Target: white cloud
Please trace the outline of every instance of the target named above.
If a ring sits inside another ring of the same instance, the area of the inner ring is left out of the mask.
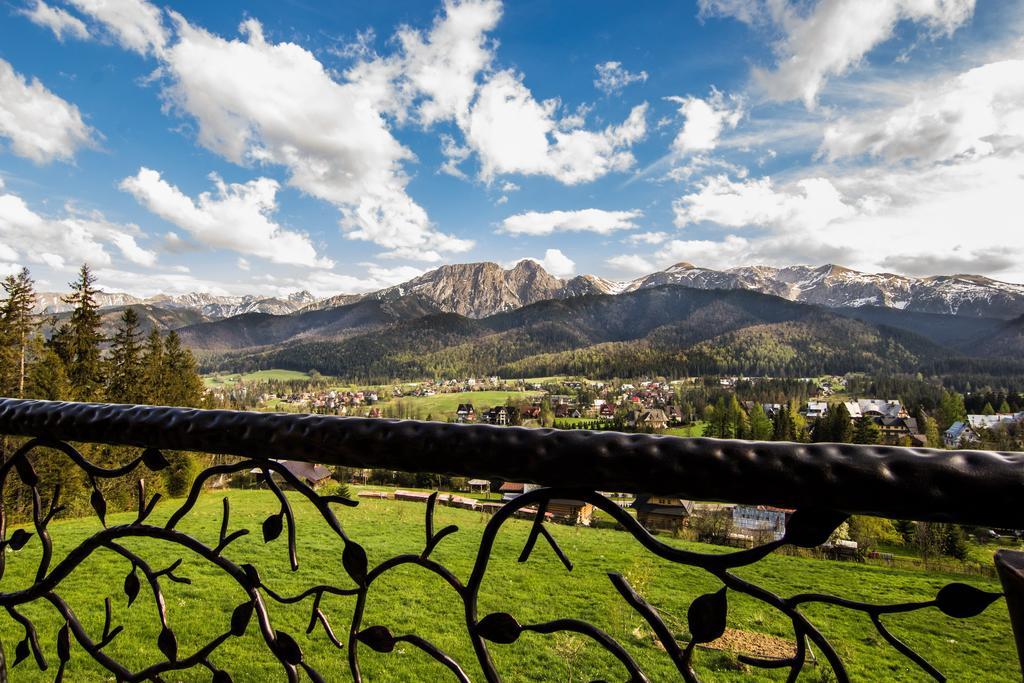
[[[78,149],[91,143],[93,132],[84,122],[77,107],[46,89],[38,79],[33,78],[30,83],[8,63],[0,58],[0,137],[7,138],[14,153],[38,163],[45,163],[56,159],[70,160]]]
[[[467,180],[468,176],[459,166],[463,162],[471,155],[472,151],[467,147],[458,144],[454,137],[448,134],[441,134],[440,138],[441,142],[441,151],[446,160],[438,170],[443,173],[447,174],[460,179]]]
[[[324,297],[340,294],[356,294],[375,291],[407,281],[427,272],[420,268],[409,266],[402,266],[390,268],[369,262],[357,264],[364,270],[360,273],[352,272],[340,273],[327,270],[316,270],[296,276],[285,276],[269,274],[262,274],[257,278],[261,285],[259,290],[270,295],[281,296],[299,290],[306,290],[318,297]],[[254,287],[249,283],[247,291]]]
[[[782,101],[801,99],[809,109],[814,106],[818,95],[830,77],[841,76],[858,65],[873,48],[891,38],[899,21],[921,23],[931,35],[949,35],[971,18],[976,0],[819,0],[813,4],[786,0],[755,0],[751,3],[732,0],[699,0],[701,16],[732,16],[751,25],[769,25],[783,37],[774,45],[778,63],[774,70],[755,69],[754,76],[770,99]]]
[[[382,107],[391,97],[395,67],[384,62],[363,63],[348,72],[348,80],[337,82],[312,53],[293,43],[268,43],[257,20],[246,20],[240,29],[247,40],[226,40],[194,26],[173,12],[179,40],[164,51],[170,83],[164,94],[175,107],[197,119],[200,144],[236,163],[270,163],[284,165],[290,172],[289,183],[311,195],[335,204],[341,212],[341,226],[349,238],[370,241],[389,249],[460,252],[470,249],[473,242],[441,233],[431,223],[425,211],[406,194],[407,177],[400,164],[414,157],[390,132]]]
[[[606,259],[605,263],[617,271],[633,276],[637,276],[651,273],[659,269],[651,261],[642,256],[634,254],[630,255],[622,254]]]
[[[635,161],[629,148],[646,135],[646,103],[635,106],[623,124],[606,127],[602,132],[577,129],[565,131],[559,129],[556,113],[559,103],[554,100],[537,102],[518,76],[509,69],[493,74],[481,87],[469,115],[465,132],[467,142],[478,154],[481,165],[480,176],[489,183],[497,174],[520,173],[526,175],[547,175],[569,185],[592,181],[609,173],[629,169]]]
[[[230,249],[240,253],[258,256],[273,262],[330,268],[333,264],[330,260],[317,257],[316,251],[306,235],[282,228],[270,218],[276,210],[277,181],[266,178],[259,178],[243,184],[227,184],[215,175],[211,176],[216,188],[215,195],[205,191],[195,201],[161,178],[160,172],[143,167],[136,175],[124,179],[120,186],[153,213],[185,230],[202,243],[210,247]]]
[[[747,236],[728,235],[722,240],[673,240],[662,245],[657,253],[659,263],[682,259],[717,267],[756,263],[776,265],[835,262],[868,271],[901,272],[914,275],[944,274],[954,269],[1024,282],[1024,231],[1020,230],[1019,218],[1024,212],[1024,149],[981,157],[963,157],[955,163],[939,163],[924,167],[858,168],[778,185],[766,178],[734,183],[722,177],[708,179],[697,192],[684,196],[674,205],[680,227],[703,220],[728,229],[745,229]]]
[[[113,263],[109,247],[114,246],[125,260],[138,265],[151,266],[156,263],[156,253],[138,246],[137,238],[142,234],[136,225],[111,223],[98,213],[81,213],[70,205],[65,208],[63,215],[55,217],[44,216],[34,211],[20,196],[8,192],[0,194],[0,260],[44,264],[58,270],[72,269],[84,261],[96,266],[105,266]]]
[[[619,93],[626,87],[634,83],[644,83],[648,78],[648,73],[643,70],[637,73],[631,72],[624,68],[620,62],[614,61],[609,61],[595,66],[598,75],[594,82],[595,87],[608,95]]]
[[[624,242],[635,244],[646,244],[655,245],[663,243],[670,237],[669,233],[662,231],[649,232],[633,234],[625,238]]]
[[[891,162],[907,160],[940,161],[963,155],[981,156],[1011,147],[1024,145],[1024,60],[1012,59],[980,66],[943,81],[908,84],[904,87],[913,95],[907,104],[845,117],[826,128],[820,151],[830,160],[865,154]]]
[[[251,265],[249,261],[243,257],[238,257],[236,264],[237,268],[243,271],[247,271],[251,270]]]
[[[403,71],[406,87],[424,96],[417,109],[419,119],[425,127],[438,121],[462,119],[466,115],[477,86],[476,75],[490,66],[494,54],[486,42],[486,33],[495,28],[502,13],[501,1],[497,0],[446,0],[444,14],[436,17],[430,32],[425,36],[419,31],[406,26],[396,33],[403,50]]]
[[[91,17],[104,26],[123,47],[143,55],[152,53],[159,55],[167,43],[168,33],[163,23],[161,10],[145,0],[67,0],[81,12]]]
[[[575,262],[565,255],[561,250],[552,248],[546,250],[544,258],[540,259],[535,258],[523,259],[533,261],[539,264],[548,272],[556,277],[565,278],[573,276],[576,271],[576,266]]]
[[[67,35],[83,40],[89,38],[89,33],[85,24],[78,18],[72,15],[63,9],[50,6],[42,0],[36,0],[32,8],[26,7],[18,11],[31,21],[38,25],[51,30],[59,41],[63,41]]]
[[[711,94],[706,100],[692,96],[682,97],[667,97],[668,100],[679,104],[679,112],[685,119],[683,126],[673,141],[672,150],[681,155],[697,152],[705,152],[714,149],[723,130],[735,128],[744,115],[742,99],[732,96],[727,99],[718,89],[712,88]]]
[[[636,219],[642,217],[642,212],[638,210],[618,211],[609,211],[591,208],[569,211],[559,211],[541,212],[531,211],[510,216],[504,219],[500,228],[500,232],[516,235],[541,236],[561,232],[592,232],[600,234],[608,234],[617,230],[629,230],[637,227]]]
[[[764,226],[811,229],[820,229],[839,219],[851,216],[855,209],[843,201],[843,197],[827,178],[805,178],[784,189],[777,189],[769,177],[735,182],[723,174],[704,179],[696,192],[682,196],[674,202],[675,224],[682,228],[693,223],[708,222],[727,227]]]

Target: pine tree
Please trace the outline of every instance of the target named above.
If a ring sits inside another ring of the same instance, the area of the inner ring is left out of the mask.
[[[750,435],[750,422],[747,414],[738,400],[735,394],[733,394],[730,401],[729,408],[730,416],[733,421],[733,437],[739,439],[747,439]]]
[[[1002,414],[1007,414],[1013,412],[1011,407],[1008,403],[1005,397],[1000,404],[998,412]]]
[[[145,343],[142,355],[142,372],[143,388],[141,395],[144,402],[150,404],[162,404],[162,398],[166,393],[167,383],[164,360],[164,342],[158,330],[154,327],[151,331]]]
[[[29,347],[33,333],[37,326],[33,318],[33,312],[36,301],[33,281],[27,268],[22,268],[18,274],[6,277],[2,284],[5,296],[0,314],[3,318],[2,333],[6,368],[11,374],[5,373],[3,393],[25,397],[25,391]]]
[[[80,269],[78,279],[69,284],[72,291],[63,301],[74,306],[69,322],[59,330],[59,352],[62,352],[76,399],[88,401],[98,398],[103,382],[104,369],[99,346],[104,340],[100,330],[101,322],[96,295],[100,291],[95,288],[96,279],[86,263]]]
[[[784,406],[783,410],[789,413],[789,419],[793,432],[793,441],[802,442],[809,442],[809,437],[807,425],[805,417],[799,413],[797,401],[790,401]]]
[[[879,444],[881,437],[881,432],[879,428],[871,418],[865,417],[856,418],[852,438],[852,443],[859,444]]]
[[[925,417],[924,425],[920,428],[926,438],[928,447],[933,448],[942,448],[944,444],[935,419],[930,417]]]
[[[754,440],[770,440],[773,435],[773,426],[772,422],[765,413],[760,403],[756,402],[751,410],[749,415],[750,429],[750,438]]]
[[[141,403],[145,401],[144,373],[139,316],[133,308],[129,307],[123,311],[112,342],[109,359],[109,373],[106,392],[108,400],[115,403]]]
[[[986,402],[982,410],[982,414],[987,415],[995,415],[995,410],[990,402]]]
[[[45,345],[41,338],[37,336],[31,341],[31,351],[32,361],[29,367],[27,381],[27,395],[37,399],[61,401],[71,399],[74,394],[62,359],[50,345]]]
[[[730,405],[722,395],[715,404],[710,425],[710,436],[717,438],[728,439],[734,436],[735,419],[731,413]]]
[[[171,331],[165,339],[163,364],[166,383],[163,405],[198,407],[202,401],[204,389],[201,379],[198,374],[196,361],[190,350],[182,346],[180,338],[176,331]]]
[[[851,443],[853,439],[853,426],[851,417],[849,411],[844,403],[837,403],[829,412],[831,419],[831,438],[833,443]]]
[[[784,407],[780,407],[773,420],[774,424],[773,440],[780,441],[794,441],[794,428],[790,411]]]
[[[940,430],[947,430],[955,421],[965,421],[967,413],[963,395],[955,392],[944,392],[940,399],[937,414],[938,426]]]

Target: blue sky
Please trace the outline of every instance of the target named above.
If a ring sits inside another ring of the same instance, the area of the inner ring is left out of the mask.
[[[150,3],[145,0],[7,0],[0,13],[0,272],[28,265],[43,289],[61,289],[84,259],[96,268],[105,289],[137,293],[200,291],[279,294],[306,288],[319,295],[364,291],[402,281],[441,263],[535,258],[559,276],[590,273],[623,280],[685,260],[705,267],[839,263],[860,269],[920,276],[964,271],[1024,282],[1024,0],[712,0],[642,3],[469,0],[431,3],[203,2]]]

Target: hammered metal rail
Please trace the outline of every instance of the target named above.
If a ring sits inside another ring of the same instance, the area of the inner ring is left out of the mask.
[[[479,669],[487,681],[501,681],[490,649],[516,641],[523,632],[573,632],[588,637],[620,661],[624,681],[650,680],[617,639],[588,622],[572,619],[523,624],[508,612],[479,615],[478,599],[495,542],[506,521],[522,510],[532,510],[533,524],[519,560],[526,563],[541,538],[571,572],[573,564],[544,526],[549,502],[566,498],[590,503],[613,518],[650,553],[670,562],[701,569],[718,580],[722,588],[693,600],[687,615],[689,642],[678,643],[658,610],[619,573],[608,578],[625,602],[646,621],[683,681],[697,681],[691,660],[696,646],[722,636],[728,619],[730,595],[746,595],[783,614],[792,625],[796,649],[792,657],[777,659],[740,658],[749,666],[788,670],[788,681],[797,679],[813,646],[840,682],[849,678],[837,650],[800,608],[821,602],[866,614],[883,640],[937,681],[944,675],[887,629],[885,615],[934,608],[957,619],[978,615],[1001,595],[956,582],[943,587],[931,600],[887,605],[864,603],[824,594],[778,595],[735,574],[784,545],[817,547],[853,512],[957,521],[1001,519],[1000,526],[1016,526],[1022,483],[1021,454],[955,453],[890,448],[748,443],[607,434],[213,411],[1,400],[0,434],[34,437],[0,465],[0,493],[12,473],[32,492],[32,531],[19,528],[7,537],[6,511],[0,509],[0,572],[30,542],[42,546],[33,584],[29,588],[0,593],[0,606],[24,631],[10,664],[25,667],[30,656],[42,670],[52,666],[39,645],[39,633],[23,606],[48,602],[65,623],[57,635],[56,680],[60,680],[73,653],[80,650],[121,681],[159,680],[176,671],[206,668],[216,683],[233,680],[217,650],[254,627],[287,680],[324,680],[306,659],[294,637],[274,626],[273,605],[309,604],[308,634],[322,629],[325,646],[345,652],[353,680],[360,682],[359,647],[390,653],[399,643],[422,650],[459,681],[469,681],[467,670]],[[364,548],[347,534],[333,507],[357,504],[339,496],[321,496],[270,457],[536,481],[551,485],[519,496],[499,509],[487,523],[470,576],[464,581],[430,555],[457,527],[434,528],[435,493],[427,502],[424,549],[370,566]],[[219,539],[211,546],[177,529],[194,508],[207,479],[244,471],[257,471],[281,507],[261,525],[265,543],[285,535],[290,566],[297,570],[296,522],[291,504],[273,474],[310,502],[345,547],[339,563],[346,579],[339,585],[316,585],[292,596],[275,591],[252,564],[237,564],[223,554],[247,529],[232,530],[229,502],[225,498]],[[663,492],[736,501],[774,502],[797,507],[781,540],[724,554],[697,553],[662,543],[613,501],[593,492],[597,488]],[[91,634],[61,596],[61,585],[89,556],[112,552],[126,563],[123,590],[131,606],[145,585],[152,591],[160,630],[156,644],[164,659],[134,671],[104,651],[122,631],[108,597],[102,633]],[[441,577],[464,607],[465,626],[475,652],[475,667],[456,661],[420,634],[395,634],[383,624],[363,624],[370,587],[390,570],[412,564]],[[170,544],[205,563],[238,585],[247,597],[225,620],[223,632],[195,651],[181,652],[161,586],[186,581],[180,560],[159,569],[123,542],[137,537]],[[106,527],[107,504],[98,481],[166,468],[163,448],[239,455],[247,459],[205,469],[164,525],[147,523],[159,496],[148,497],[140,480],[137,517],[130,523]],[[85,539],[55,563],[48,526],[60,509],[59,488],[45,497],[28,455],[35,448],[62,451],[92,484],[91,504],[104,529]],[[104,468],[90,462],[70,444],[74,441],[139,446],[145,450],[121,467]],[[340,634],[322,605],[326,596],[353,599],[353,617]],[[850,492],[845,476],[868,488]],[[907,497],[928,507],[908,508]],[[827,492],[801,489],[810,485],[824,486]],[[729,476],[728,487],[714,477]],[[767,495],[777,481],[783,489]]]

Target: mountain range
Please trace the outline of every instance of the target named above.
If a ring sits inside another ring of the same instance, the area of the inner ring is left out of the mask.
[[[440,310],[478,319],[548,299],[562,299],[591,294],[619,294],[667,284],[676,284],[699,289],[723,290],[746,289],[799,302],[838,308],[873,306],[916,312],[1011,319],[1024,314],[1024,285],[1008,283],[977,275],[951,275],[914,278],[889,273],[863,273],[837,265],[785,267],[749,266],[717,271],[684,263],[628,281],[614,281],[587,274],[564,280],[554,276],[533,260],[523,260],[508,269],[491,262],[444,265],[404,283],[364,294],[341,294],[318,300],[305,290],[283,297],[229,296],[195,293],[142,298],[122,293],[104,293],[98,297],[102,308],[130,305],[146,305],[169,310],[189,309],[211,320],[251,313],[282,315],[301,311],[323,310],[367,300],[392,302],[414,293]],[[43,293],[38,296],[37,313],[53,314],[70,310],[57,293]]]
[[[596,294],[545,300],[480,319],[438,310],[416,292],[394,302],[368,299],[328,309],[283,316],[249,316],[183,328],[182,337],[194,348],[207,350],[203,360],[208,369],[239,371],[268,368],[312,370],[357,381],[383,382],[398,378],[495,374],[508,377],[541,376],[567,374],[594,377],[674,376],[724,373],[779,376],[813,376],[825,373],[868,372],[913,372],[970,355],[984,355],[983,342],[1009,323],[993,319],[893,311],[889,309],[830,309],[745,290],[703,290],[669,284],[612,295]],[[894,313],[903,321],[899,326],[873,320]],[[915,318],[921,318],[921,331],[915,330]]]
[[[104,326],[109,333],[126,305],[137,310],[145,328],[178,329],[184,342],[199,354],[206,369],[241,370],[273,367],[320,372],[358,380],[473,374],[532,376],[557,374],[618,375],[733,373],[778,375],[867,372],[918,372],[921,368],[958,363],[1001,363],[1024,376],[1024,304],[1024,286],[968,275],[914,278],[885,274],[865,274],[837,266],[776,268],[754,267],[715,271],[683,263],[629,282],[612,281],[590,276],[559,279],[529,259],[508,268],[492,263],[445,265],[402,284],[361,295],[343,295],[317,300],[304,291],[286,298],[222,297],[201,294],[143,299],[111,294],[101,301]],[[69,313],[54,313],[58,322]]]
[[[151,297],[143,298],[124,293],[112,293],[100,292],[96,298],[101,309],[120,308],[127,306],[144,306],[171,311],[190,311],[207,319],[220,319],[253,312],[279,314],[293,313],[317,302],[316,298],[307,291],[299,291],[282,298],[253,295],[229,296],[195,292],[177,295],[159,294]],[[64,294],[52,292],[43,292],[36,295],[36,314],[51,315],[69,312],[72,307],[63,300]]]
[[[458,264],[442,266],[403,284],[362,295],[342,295],[321,300],[311,307],[328,308],[366,299],[391,300],[414,293],[434,302],[441,310],[477,318],[484,317],[547,299],[560,299],[589,294],[619,294],[667,284],[677,284],[699,289],[727,290],[744,289],[778,296],[789,300],[832,307],[881,306],[911,311],[1008,319],[1024,314],[1024,285],[1006,283],[977,275],[960,275],[913,278],[892,274],[863,273],[835,265],[776,268],[761,266],[739,267],[721,271],[697,267],[688,263],[679,263],[667,269],[628,281],[615,281],[584,274],[567,280],[552,276],[533,260],[523,260],[508,270],[495,263]]]

